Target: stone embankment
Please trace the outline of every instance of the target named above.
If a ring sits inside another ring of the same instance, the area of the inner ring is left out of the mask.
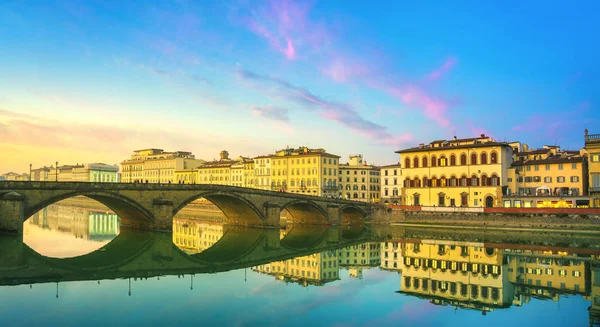
[[[435,207],[393,206],[395,207],[375,207],[373,215],[373,221],[379,223],[429,226],[447,226],[469,228],[473,227],[490,229],[513,228],[526,229],[571,230],[600,231],[600,209],[563,209],[541,208],[459,208]]]

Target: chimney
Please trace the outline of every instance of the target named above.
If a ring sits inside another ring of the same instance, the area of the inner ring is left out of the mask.
[[[480,134],[481,138],[485,138],[485,134],[481,134],[481,136]]]
[[[455,134],[454,138],[455,142],[457,140],[457,136]]]

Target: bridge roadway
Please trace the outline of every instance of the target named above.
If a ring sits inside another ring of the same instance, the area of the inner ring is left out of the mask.
[[[172,234],[166,233],[124,229],[115,239],[97,251],[82,256],[61,259],[45,257],[39,254],[22,242],[22,236],[0,235],[0,285],[15,285],[54,282],[96,280],[124,278],[144,278],[167,275],[213,273],[255,266],[336,249],[373,240],[374,235],[371,229],[364,226],[309,226],[295,225],[286,236],[280,239],[280,231],[275,229],[249,228],[234,226],[227,227],[222,238],[211,247],[197,254],[187,254],[172,243]]]
[[[312,196],[295,193],[286,193],[222,185],[190,184],[97,183],[77,182],[30,182],[0,181],[0,232],[22,233],[22,224],[29,217],[45,207],[61,200],[76,196],[86,196],[102,203],[115,212],[121,219],[121,226],[153,230],[171,230],[173,217],[186,205],[199,198],[204,198],[210,201],[222,211],[227,218],[229,225],[264,227],[279,227],[281,210],[286,209],[294,222],[304,224],[337,225],[361,222],[370,219],[372,208],[369,203]]]

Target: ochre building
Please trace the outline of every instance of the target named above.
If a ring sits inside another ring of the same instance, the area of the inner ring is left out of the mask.
[[[589,186],[590,206],[596,208],[600,208],[600,134],[589,134],[587,128],[585,131],[585,146],[584,151],[586,152],[588,159],[589,177],[588,175]]]
[[[130,159],[126,160],[121,163],[121,180],[126,183],[135,182],[162,183],[176,183],[175,171],[179,171],[194,168],[201,164],[203,160],[196,159],[194,155],[190,152],[179,151],[173,152],[166,152],[162,149],[151,149],[135,150]]]
[[[507,171],[512,162],[512,149],[508,143],[496,141],[490,137],[483,134],[479,137],[465,139],[441,140],[398,151],[402,165],[403,184],[402,193],[402,203],[407,205],[473,207],[493,207],[502,205],[503,189],[507,184]]]
[[[363,161],[362,155],[350,155],[348,163],[339,165],[339,174],[338,178],[339,186],[339,197],[366,202],[378,202],[380,198],[380,170],[378,166],[370,165]]]

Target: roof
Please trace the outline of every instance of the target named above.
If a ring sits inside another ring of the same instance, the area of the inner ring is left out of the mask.
[[[551,151],[551,149],[537,149],[535,150],[519,152],[515,153],[516,156],[532,155],[539,154],[545,154]]]
[[[340,164],[339,167],[341,169],[377,169],[381,168],[379,166],[371,165],[352,165],[352,166],[347,163],[345,164]]]
[[[134,152],[139,152],[152,150],[153,151],[164,151],[164,149],[152,148],[148,148],[146,149],[134,150]]]
[[[216,168],[229,167],[236,163],[236,161],[230,160],[221,160],[217,161],[207,162],[198,166],[197,169]]]
[[[477,148],[494,146],[511,147],[505,142],[488,142],[484,143],[480,143],[468,144],[452,146],[436,147],[427,146],[419,147],[415,147],[396,151],[394,152],[400,154],[404,153],[425,152],[446,150],[455,149],[460,149]],[[455,140],[451,142],[456,142]]]
[[[538,164],[549,164],[570,163],[584,162],[585,158],[580,156],[564,157],[558,155],[554,155],[556,156],[551,156],[545,159],[535,160],[516,161],[512,163],[512,166],[535,165]]]
[[[399,163],[394,164],[381,166],[380,167],[381,169],[386,168],[401,168],[401,164]]]

